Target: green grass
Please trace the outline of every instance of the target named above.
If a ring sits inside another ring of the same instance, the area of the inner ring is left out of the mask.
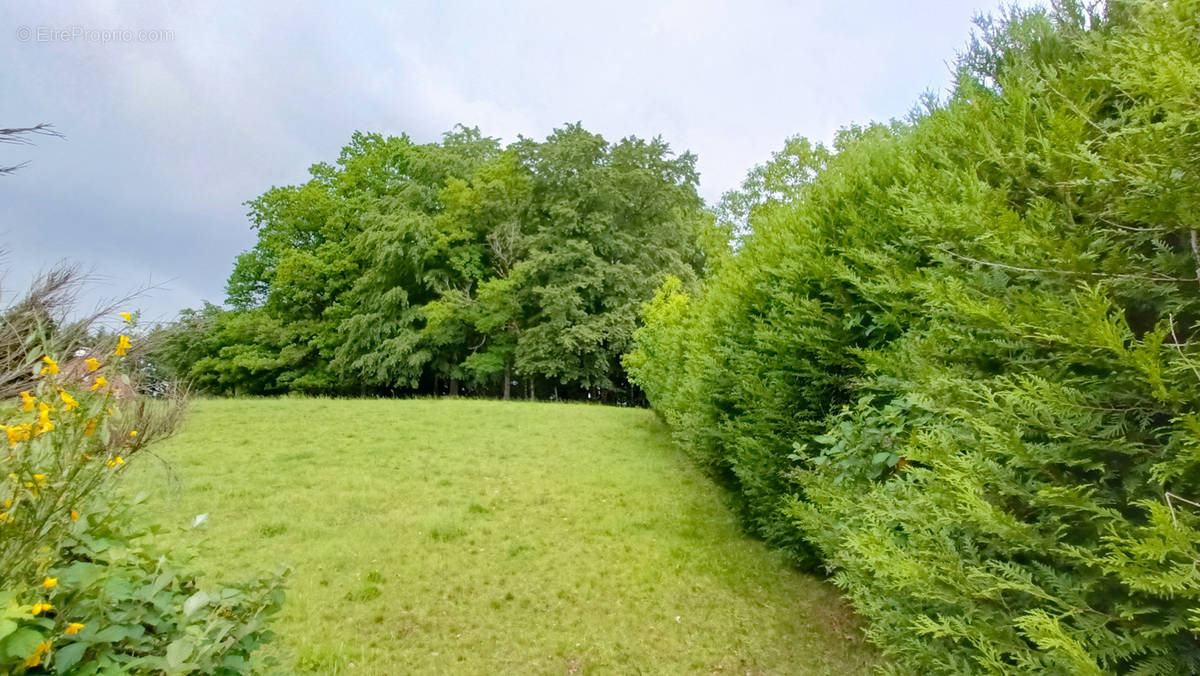
[[[185,526],[200,512],[210,515],[206,527],[169,536],[201,546],[201,566],[218,580],[286,564],[295,568],[273,650],[287,672],[376,674],[431,673],[493,674],[861,673],[877,660],[834,588],[796,571],[740,532],[719,491],[670,444],[662,426],[649,411],[584,405],[456,400],[277,400],[198,400],[181,434],[156,448],[166,465],[146,456],[130,466],[129,485],[150,492],[154,517],[168,527]]]

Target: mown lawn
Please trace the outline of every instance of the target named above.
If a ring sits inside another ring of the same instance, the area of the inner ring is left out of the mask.
[[[185,526],[200,512],[210,515],[205,527],[168,536],[200,545],[203,567],[217,578],[288,564],[294,569],[274,651],[286,672],[377,674],[434,673],[491,674],[862,673],[876,660],[834,589],[821,581],[796,572],[739,531],[717,488],[691,466],[650,411],[583,405],[457,400],[288,400],[204,400],[195,402],[182,433],[155,449],[167,464],[145,455],[128,469],[129,487],[150,492],[153,517],[168,527]]]

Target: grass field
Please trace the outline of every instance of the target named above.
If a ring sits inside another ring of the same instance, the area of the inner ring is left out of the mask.
[[[717,490],[672,445],[650,411],[583,405],[457,400],[198,400],[181,434],[155,449],[167,464],[146,456],[130,466],[129,487],[150,492],[154,518],[168,527],[185,526],[200,512],[210,515],[206,527],[168,536],[201,545],[203,568],[218,579],[286,564],[295,568],[273,650],[287,672],[378,674],[437,673],[489,674],[862,673],[876,660],[835,589],[794,571],[740,531]]]

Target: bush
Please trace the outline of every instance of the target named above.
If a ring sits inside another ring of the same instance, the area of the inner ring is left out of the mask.
[[[46,322],[51,304],[17,305],[7,313],[6,327],[24,327],[26,347],[37,345],[32,358],[10,351],[10,383],[25,386],[1,415],[9,449],[0,462],[0,578],[0,671],[7,673],[245,673],[255,666],[250,655],[270,637],[264,624],[283,602],[277,575],[214,591],[203,591],[182,556],[157,548],[151,533],[138,526],[132,504],[115,499],[111,488],[128,462],[150,444],[174,431],[183,402],[138,397],[124,368],[132,357],[129,335],[114,336],[108,344],[66,359],[59,350],[87,335],[62,331],[64,322]],[[22,382],[17,373],[30,362]]]
[[[1195,673],[1200,671],[1200,452],[1200,293],[1200,238],[1194,214],[1200,213],[1200,2],[1111,2],[1090,12],[1068,1],[987,24],[962,60],[955,94],[902,124],[848,130],[839,137],[834,157],[785,205],[753,212],[754,231],[736,257],[690,297],[670,300],[689,312],[665,312],[664,296],[651,306],[629,369],[688,449],[733,483],[753,529],[811,565],[825,567],[870,622],[869,635],[904,668],[941,673]]]

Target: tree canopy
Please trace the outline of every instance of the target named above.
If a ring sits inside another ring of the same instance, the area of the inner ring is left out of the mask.
[[[676,154],[660,139],[625,138],[614,144],[574,123],[556,130],[543,141],[523,138],[505,147],[476,129],[459,126],[436,143],[419,144],[408,138],[356,132],[335,163],[314,165],[306,184],[272,188],[247,205],[258,243],[237,258],[227,286],[227,309],[211,305],[185,313],[164,339],[163,359],[203,389],[254,394],[283,392],[392,394],[407,392],[508,394],[514,380],[527,396],[631,401],[637,394],[628,384],[619,358],[630,348],[640,306],[668,274],[694,280],[703,272],[707,250],[720,249],[720,238],[696,191],[698,178],[692,154]]]

